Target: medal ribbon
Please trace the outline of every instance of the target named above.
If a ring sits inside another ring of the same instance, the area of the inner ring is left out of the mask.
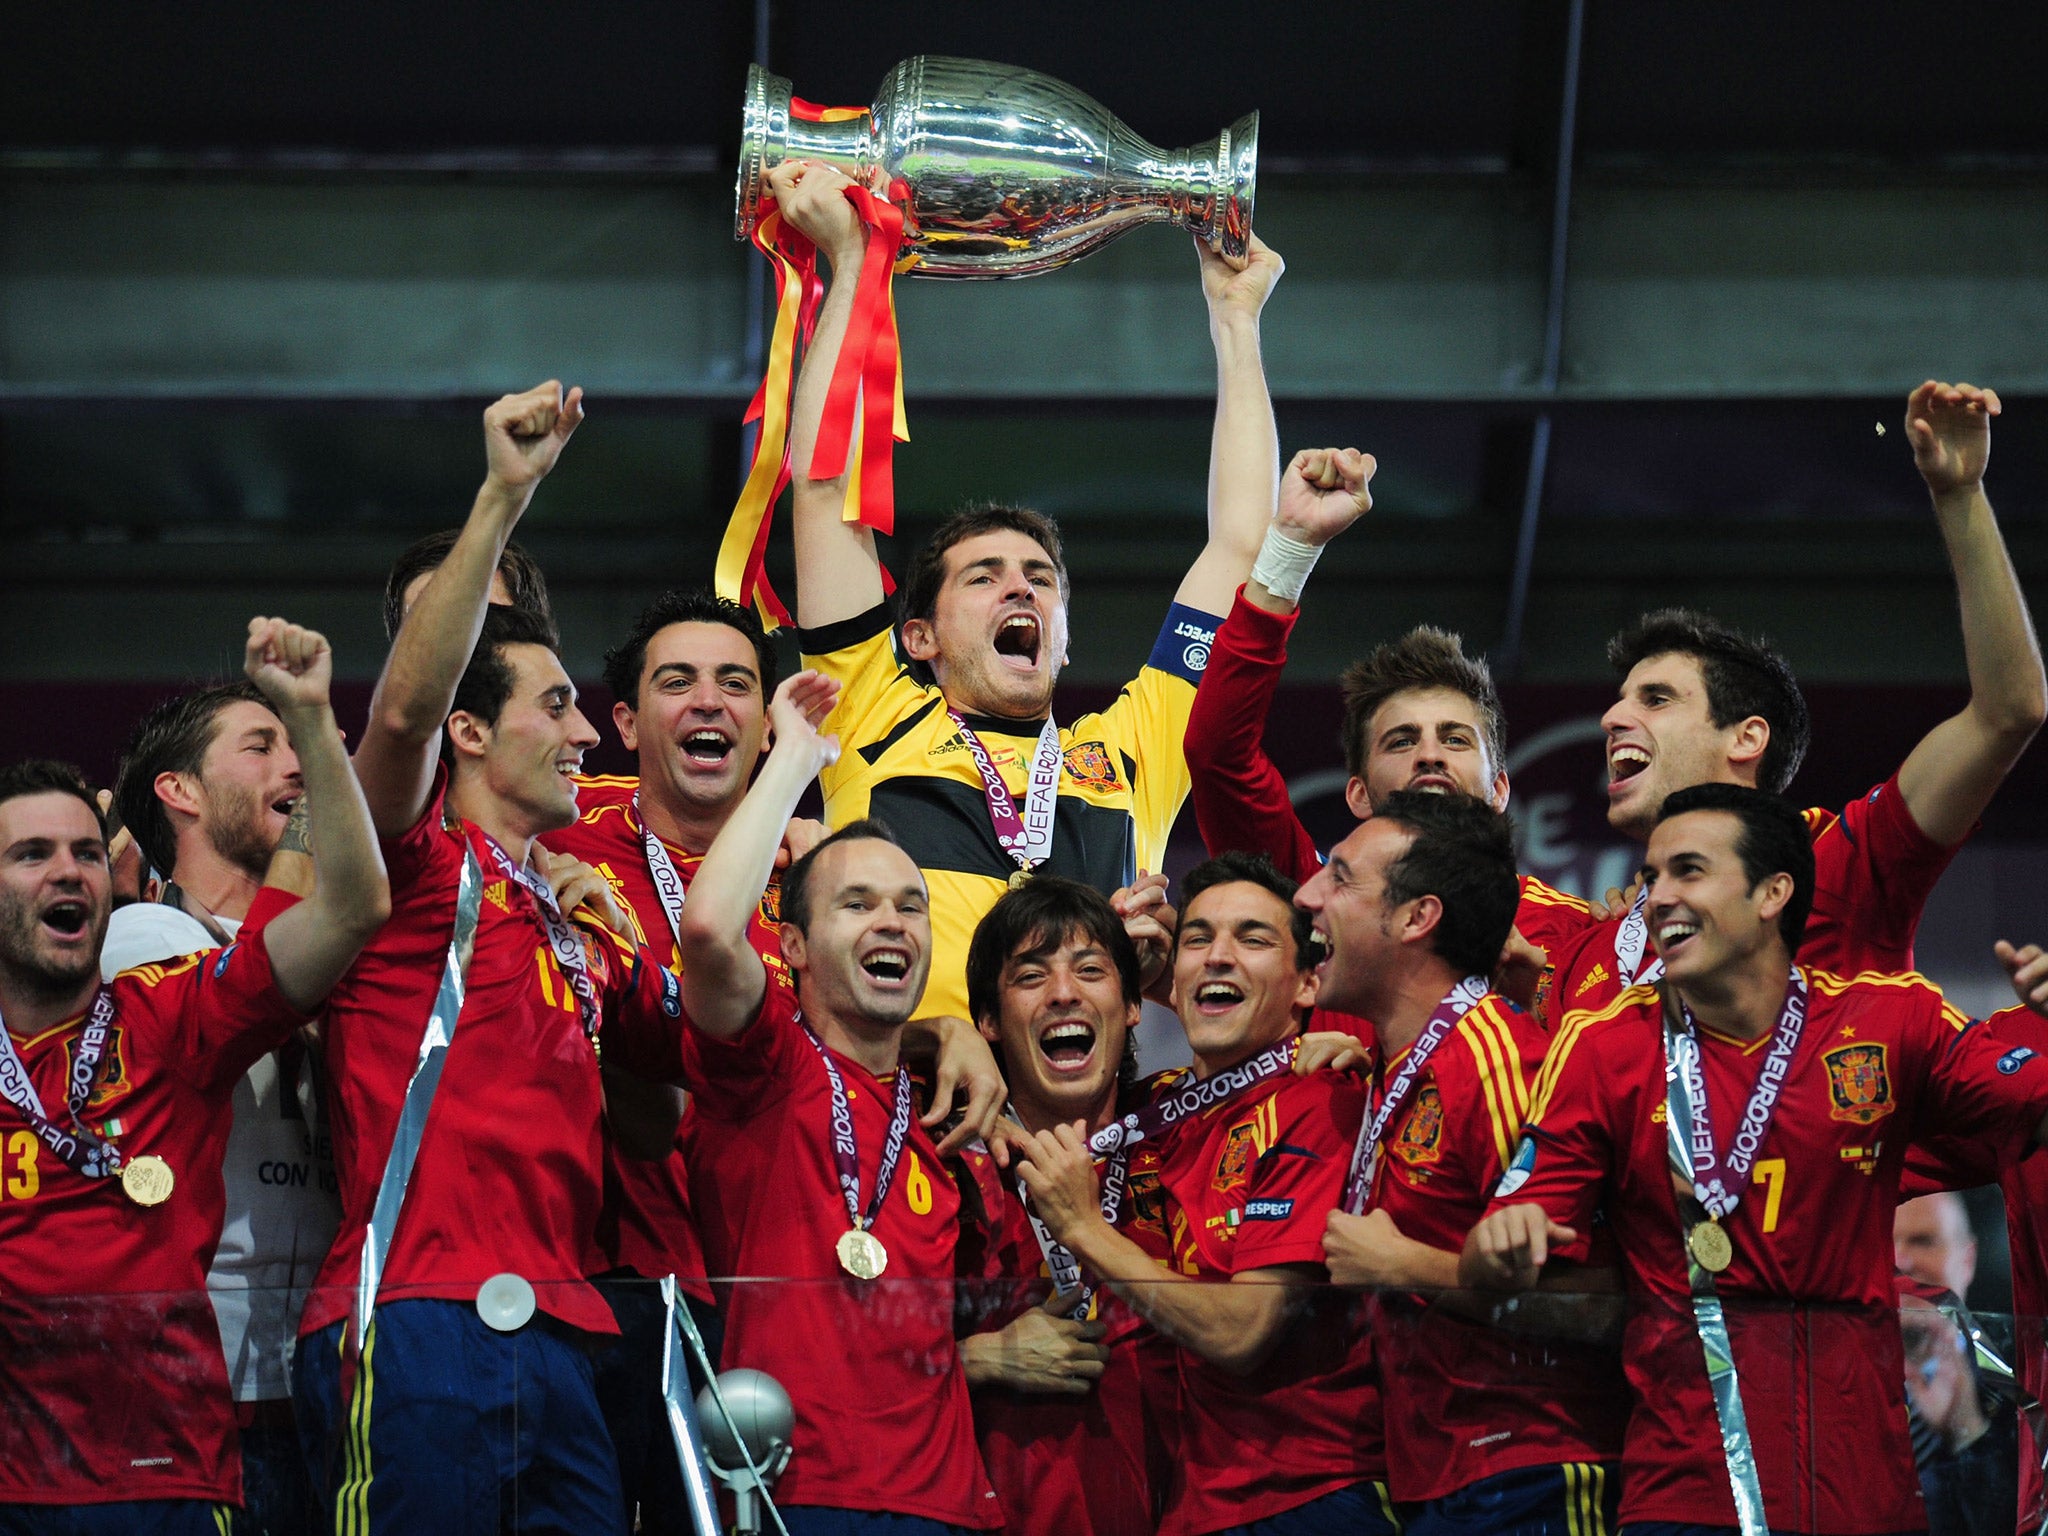
[[[1088,1140],[1091,1154],[1106,1158],[1153,1136],[1190,1116],[1229,1103],[1254,1088],[1291,1071],[1298,1041],[1292,1036],[1247,1061],[1206,1078],[1196,1079],[1111,1123]]]
[[[855,291],[847,332],[836,362],[808,475],[812,478],[848,477],[845,519],[891,534],[894,520],[893,442],[908,439],[892,276],[910,264],[896,261],[903,237],[905,210],[891,199],[909,195],[898,183],[885,200],[859,184],[847,189],[847,198],[871,233]],[[760,423],[748,476],[722,541],[716,567],[716,589],[721,596],[755,606],[769,631],[789,622],[790,616],[768,582],[764,562],[774,506],[791,479],[788,434],[799,350],[809,345],[822,295],[815,245],[768,204],[748,239],[771,264],[777,301],[764,376],[743,420]],[[867,116],[865,108],[829,108],[792,100],[791,115],[808,121],[841,121]],[[884,569],[885,592],[894,586]]]
[[[58,1158],[83,1177],[96,1180],[117,1174],[123,1162],[118,1149],[86,1128],[80,1118],[95,1088],[116,1008],[111,988],[103,984],[95,994],[74,1058],[67,1088],[67,1114],[71,1127],[70,1131],[50,1119],[4,1024],[0,1021],[0,1094],[22,1114],[39,1140]]]
[[[1694,1321],[1719,1428],[1740,1536],[1769,1536],[1759,1477],[1725,1314],[1713,1273],[1702,1265],[1692,1248],[1692,1235],[1705,1214],[1698,1200],[1681,1197],[1677,1201]],[[1681,1069],[1679,1041],[1689,1044],[1696,1070],[1698,1046],[1687,1017],[1685,1034],[1670,1027],[1668,1012],[1662,1032],[1667,1096],[1667,1149],[1671,1165],[1682,1178],[1696,1179],[1693,1150],[1686,1127],[1695,1138],[1704,1122],[1704,1084],[1702,1076],[1696,1093],[1688,1072]],[[1803,1028],[1804,983],[1795,966],[1792,974],[1800,999]]]
[[[527,891],[538,906],[551,951],[575,995],[580,1021],[587,1038],[595,1043],[603,1020],[595,985],[589,975],[587,955],[577,931],[561,909],[550,885],[531,871],[515,865],[502,848],[487,833],[482,836],[500,872]]]
[[[1662,960],[1650,954],[1646,965],[1645,959],[1648,948],[1647,885],[1638,892],[1629,912],[1624,917],[1617,931],[1615,944],[1618,975],[1623,988],[1639,984],[1653,984],[1663,978]]]
[[[1671,1031],[1666,1050],[1687,1091],[1690,1137],[1682,1170],[1690,1177],[1695,1196],[1712,1217],[1722,1221],[1738,1207],[1757,1154],[1770,1127],[1791,1061],[1805,1027],[1808,1009],[1808,984],[1802,972],[1794,965],[1770,1051],[1760,1071],[1732,1144],[1724,1155],[1717,1148],[1703,1070],[1701,1049],[1691,1014],[1680,1002],[1683,1031]],[[1675,1121],[1670,1128],[1674,1141],[1680,1132]]]
[[[1355,1216],[1363,1213],[1372,1191],[1380,1157],[1380,1145],[1383,1134],[1405,1103],[1439,1045],[1448,1038],[1464,1015],[1492,990],[1487,976],[1473,975],[1458,982],[1437,1006],[1410,1048],[1394,1078],[1386,1084],[1375,1112],[1362,1122],[1347,1177],[1343,1209]]]
[[[831,1086],[831,1136],[838,1180],[854,1229],[864,1231],[870,1229],[879,1214],[891,1184],[907,1138],[911,1118],[912,1092],[908,1067],[899,1063],[894,1084],[894,1107],[872,1196],[863,1215],[860,1197],[860,1168],[850,1100],[841,1074],[828,1048],[806,1023],[805,1034],[818,1053]]]
[[[368,1336],[385,1257],[390,1248],[445,1061],[466,998],[466,981],[481,907],[482,873],[475,851],[466,841],[451,936],[442,974],[406,1090],[360,1254],[355,1317],[354,1351],[359,1355]],[[344,1391],[352,1396],[353,1371]]]
[[[1027,1187],[1020,1176],[1015,1187],[1059,1295],[1069,1295],[1079,1288],[1083,1293],[1082,1312],[1087,1314],[1092,1307],[1094,1287],[1083,1283],[1081,1264],[1066,1247],[1058,1241],[1032,1207]],[[1113,1228],[1118,1224],[1123,1200],[1128,1184],[1129,1153],[1121,1146],[1105,1158],[1099,1194],[1099,1208],[1104,1221]]]
[[[637,789],[632,802],[633,817],[640,827],[643,847],[656,893],[660,901],[672,936],[679,950],[680,946],[679,924],[685,901],[685,887],[662,840],[649,829],[641,812],[640,797]]]
[[[967,745],[983,781],[986,800],[997,841],[1021,869],[1029,872],[1051,855],[1058,786],[1063,760],[1057,725],[1050,716],[1042,727],[1034,753],[1022,815],[983,743],[956,710],[946,711]]]

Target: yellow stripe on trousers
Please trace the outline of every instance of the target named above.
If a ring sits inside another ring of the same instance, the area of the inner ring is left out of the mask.
[[[372,1317],[358,1364],[353,1395],[348,1403],[343,1458],[343,1480],[336,1497],[335,1536],[370,1536],[369,1499],[372,1474],[370,1427],[373,1386],[373,1356],[376,1340],[376,1320]],[[344,1324],[340,1346],[345,1358],[348,1328]]]

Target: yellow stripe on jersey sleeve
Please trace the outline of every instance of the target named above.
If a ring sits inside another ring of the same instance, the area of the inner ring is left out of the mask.
[[[1574,1047],[1589,1029],[1612,1020],[1631,1008],[1655,1001],[1658,995],[1653,985],[1626,988],[1603,1009],[1568,1011],[1559,1027],[1534,1085],[1527,1114],[1528,1123],[1541,1123],[1557,1081]]]
[[[1513,1141],[1520,1133],[1520,1111],[1501,1054],[1500,1043],[1489,1021],[1475,1008],[1461,1022],[1459,1030],[1474,1058],[1499,1166],[1504,1168],[1512,1156]]]
[[[1555,888],[1533,876],[1523,876],[1521,884],[1521,900],[1539,905],[1565,908],[1584,915],[1591,915],[1593,909],[1590,904],[1581,898]]]

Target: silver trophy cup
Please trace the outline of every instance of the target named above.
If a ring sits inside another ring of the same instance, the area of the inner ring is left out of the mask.
[[[1204,145],[1166,152],[1137,137],[1105,108],[1071,87],[1031,70],[974,60],[918,55],[894,67],[865,114],[840,122],[811,122],[791,114],[791,82],[756,65],[749,69],[736,197],[736,237],[747,240],[762,214],[768,170],[790,158],[827,162],[878,191],[885,186],[905,211],[902,256],[914,257],[913,275],[970,279],[1021,277],[1048,271],[1095,251],[1139,223],[1172,222],[1188,229],[1233,261],[1244,256],[1251,231],[1256,172],[1258,113],[1248,114]]]

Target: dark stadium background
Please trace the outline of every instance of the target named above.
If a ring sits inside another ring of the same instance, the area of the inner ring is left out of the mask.
[[[1593,720],[1609,691],[1602,639],[1644,605],[1692,602],[1772,633],[1811,685],[1818,738],[1796,793],[1835,806],[1885,776],[1921,731],[1964,696],[1952,585],[1898,422],[1906,390],[1927,375],[1994,385],[2004,397],[1988,485],[2037,613],[2048,598],[2048,10],[2023,5],[1526,3],[829,4],[254,7],[217,1],[166,8],[101,3],[10,14],[0,123],[0,753],[57,752],[103,776],[134,713],[168,685],[233,667],[247,616],[282,611],[333,636],[355,721],[382,653],[377,594],[389,558],[418,533],[460,521],[479,474],[477,415],[488,398],[554,374],[588,388],[592,415],[520,533],[547,566],[573,671],[588,679],[629,613],[665,584],[702,581],[739,476],[739,412],[759,373],[761,275],[730,233],[731,170],[744,65],[758,55],[815,101],[861,103],[900,56],[953,52],[1039,67],[1090,91],[1155,143],[1190,143],[1254,106],[1263,112],[1259,228],[1292,264],[1266,315],[1267,361],[1287,447],[1354,442],[1380,456],[1376,511],[1327,556],[1311,585],[1271,743],[1314,817],[1330,814],[1338,669],[1362,647],[1424,619],[1457,627],[1496,658],[1519,744],[1551,745],[1514,765],[1531,867],[1577,887],[1627,863],[1599,821]],[[1061,708],[1080,709],[1134,668],[1199,537],[1211,377],[1192,260],[1179,236],[1145,229],[1091,262],[1020,285],[903,285],[901,304],[912,441],[898,456],[905,538],[972,494],[1028,500],[1062,519],[1076,576],[1075,659]],[[2002,1001],[1989,939],[2048,937],[2048,772],[2036,747],[1938,892],[1923,929],[1922,964],[1972,1009]]]

